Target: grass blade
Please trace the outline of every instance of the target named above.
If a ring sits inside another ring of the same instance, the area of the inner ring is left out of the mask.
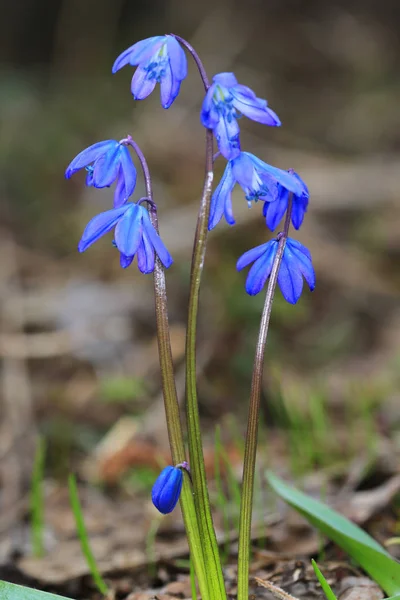
[[[316,562],[312,559],[311,562],[315,573],[324,592],[327,599],[328,600],[337,600],[337,599],[330,586],[323,575],[318,566]]]
[[[279,495],[329,538],[348,553],[388,594],[395,595],[400,593],[400,563],[391,557],[389,553],[364,531],[346,518],[322,503],[289,486],[272,473],[268,473],[267,477],[270,484]]]
[[[82,511],[75,478],[72,474],[69,477],[69,492],[71,505],[75,519],[77,530],[81,545],[82,551],[86,560],[95,584],[100,592],[105,595],[109,591],[98,569],[95,558],[92,552],[90,545]]]
[[[0,580],[0,596],[1,600],[72,600],[69,598],[22,586],[3,581]]]
[[[44,532],[44,512],[43,489],[43,485],[45,461],[46,449],[44,440],[39,437],[35,453],[32,477],[30,500],[31,524],[31,535],[33,555],[40,558],[44,555],[43,530]]]

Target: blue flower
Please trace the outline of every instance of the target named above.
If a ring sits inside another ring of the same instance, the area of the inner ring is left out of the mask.
[[[114,63],[112,70],[113,74],[128,64],[138,67],[133,76],[131,84],[131,89],[134,99],[139,100],[145,99],[154,90],[156,83],[160,83],[161,103],[164,108],[169,108],[179,93],[181,82],[187,75],[187,59],[184,51],[174,36],[167,35],[151,37],[138,42],[120,54]]]
[[[183,473],[181,469],[173,466],[166,466],[161,472],[154,484],[152,491],[152,501],[154,505],[162,514],[166,514],[172,512],[178,502],[182,487],[183,479]]]
[[[201,113],[201,121],[204,127],[212,129],[216,137],[221,154],[229,161],[240,153],[238,118],[243,115],[257,122],[271,126],[281,126],[278,116],[267,105],[267,101],[257,97],[251,89],[238,83],[233,73],[221,73],[213,77],[213,83],[210,87],[203,102]]]
[[[287,209],[290,193],[288,189],[281,185],[278,185],[278,197],[276,201],[264,204],[263,209],[263,214],[266,218],[267,225],[271,231],[274,231],[281,220]],[[303,186],[303,192],[301,195],[297,194],[293,194],[292,201],[292,208],[291,219],[294,227],[298,230],[303,222],[305,214],[307,210],[309,199],[309,192],[306,185],[299,176],[299,175],[292,170],[289,170],[289,172],[301,182]]]
[[[291,238],[287,238],[282,261],[278,275],[278,283],[284,297],[289,303],[294,304],[297,302],[302,292],[303,284],[303,276],[308,284],[311,291],[315,288],[315,273],[313,268],[311,255],[308,249],[299,242]],[[248,274],[245,287],[246,291],[249,295],[255,295],[259,293],[264,286],[271,273],[273,263],[278,249],[279,239],[273,239],[266,243],[256,247],[243,254],[237,262],[237,269],[240,271],[251,263],[254,263]]]
[[[64,175],[68,179],[76,172],[85,167],[88,171],[86,179],[86,185],[98,188],[108,187],[117,179],[114,197],[114,206],[119,207],[124,204],[134,191],[136,183],[136,170],[132,161],[128,148],[123,144],[115,140],[107,140],[92,145],[84,150],[75,157],[68,167]]]
[[[151,273],[155,268],[155,252],[167,269],[173,262],[172,258],[152,224],[147,210],[140,204],[128,203],[120,207],[101,213],[93,218],[86,227],[78,246],[78,251],[83,252],[103,235],[115,227],[115,245],[120,252],[120,263],[123,268],[128,267],[137,254],[139,270],[143,273]]]
[[[237,182],[241,185],[250,208],[252,201],[262,200],[268,202],[277,201],[279,193],[279,185],[299,196],[306,194],[307,189],[301,179],[288,172],[272,166],[262,161],[251,153],[241,152],[238,156],[228,162],[221,180],[214,193],[211,200],[210,215],[208,229],[213,229],[218,223],[224,214],[226,221],[232,226],[235,222],[233,215],[231,193]]]

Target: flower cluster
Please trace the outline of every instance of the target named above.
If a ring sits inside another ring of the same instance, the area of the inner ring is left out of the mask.
[[[211,198],[208,228],[212,230],[219,222],[223,216],[229,225],[233,225],[235,221],[232,205],[232,190],[238,183],[243,191],[249,207],[259,201],[263,202],[263,214],[268,228],[273,232],[289,209],[291,221],[296,230],[300,228],[307,210],[309,198],[308,188],[300,176],[291,169],[286,171],[270,165],[250,153],[241,150],[238,118],[243,115],[262,124],[272,126],[280,126],[281,122],[275,112],[269,108],[266,100],[257,97],[251,89],[239,83],[233,73],[220,73],[214,77],[204,99],[201,111],[201,121],[203,126],[213,131],[220,153],[227,161],[223,175]],[[291,303],[296,303],[302,293],[303,275],[312,291],[315,285],[315,277],[310,254],[305,247],[289,238],[286,242],[278,277],[278,283],[286,300]],[[278,241],[279,237],[246,253],[237,263],[238,271],[254,261],[246,282],[246,291],[251,295],[259,293],[264,286],[271,272],[278,247]]]
[[[239,83],[233,73],[220,73],[214,76],[203,101],[200,117],[203,126],[213,131],[220,153],[228,162],[220,182],[212,195],[208,227],[212,230],[224,216],[228,224],[233,225],[232,191],[236,184],[240,184],[249,207],[259,201],[263,201],[263,214],[268,228],[273,232],[289,209],[293,227],[299,230],[308,207],[309,191],[300,176],[291,169],[286,171],[268,164],[252,154],[241,150],[238,119],[243,116],[262,124],[274,127],[281,126],[281,121],[264,99],[260,98],[248,87]],[[81,253],[103,235],[115,227],[115,245],[120,252],[121,267],[127,267],[137,254],[139,270],[145,273],[153,272],[156,253],[164,266],[170,267],[172,259],[149,219],[148,211],[139,204],[127,203],[136,186],[136,171],[129,152],[129,138],[120,141],[108,140],[92,145],[77,155],[66,170],[66,177],[70,178],[75,172],[83,168],[87,170],[86,185],[98,188],[110,187],[115,181],[114,208],[94,217],[86,227],[79,245]],[[175,35],[153,36],[136,43],[120,54],[114,63],[112,73],[129,64],[136,67],[130,88],[134,99],[141,100],[150,95],[158,82],[160,86],[161,105],[169,109],[179,93],[181,84],[187,75],[187,59],[184,51]],[[287,240],[278,280],[284,297],[290,302],[297,302],[302,290],[302,275],[313,290],[315,277],[309,253],[304,247],[293,246],[295,240]],[[247,292],[253,295],[261,290],[270,275],[277,238],[246,253],[238,262],[238,270],[255,260],[246,283]],[[308,259],[307,267],[299,268],[304,262],[298,260],[298,251]],[[291,292],[289,281],[297,281]]]
[[[129,152],[130,137],[120,141],[110,140],[97,143],[85,149],[75,157],[66,170],[65,175],[68,179],[79,170],[83,168],[87,169],[86,185],[98,188],[110,187],[116,180],[114,196],[114,208],[95,216],[87,225],[78,246],[78,251],[83,252],[101,237],[115,227],[114,246],[120,251],[120,263],[123,268],[129,267],[136,255],[139,270],[145,274],[153,272],[155,264],[155,254],[157,254],[163,265],[167,268],[173,263],[172,258],[151,222],[148,211],[141,205],[141,201],[135,203],[127,201],[134,192],[136,181],[136,171]]]

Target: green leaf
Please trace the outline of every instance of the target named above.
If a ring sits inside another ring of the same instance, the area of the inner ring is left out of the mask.
[[[267,477],[270,484],[277,493],[323,533],[344,550],[388,593],[393,595],[400,594],[400,563],[393,559],[387,551],[364,531],[356,525],[338,513],[322,503],[291,487],[286,484],[272,473],[268,473]]]
[[[323,575],[318,566],[316,562],[312,559],[312,565],[316,575],[323,590],[326,596],[327,600],[337,600],[337,599],[330,586]]]
[[[79,498],[77,486],[75,478],[73,474],[71,474],[68,481],[69,487],[70,502],[75,519],[78,534],[80,541],[81,547],[95,584],[100,592],[105,595],[108,593],[108,588],[101,575],[91,548],[85,524],[82,510]]]
[[[65,597],[22,586],[3,581],[0,580],[0,596],[1,600],[72,600]]]

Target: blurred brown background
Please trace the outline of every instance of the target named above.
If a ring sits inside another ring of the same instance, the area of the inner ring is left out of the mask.
[[[102,240],[82,256],[75,250],[86,220],[111,205],[111,191],[84,188],[83,174],[65,182],[64,168],[81,149],[97,141],[132,134],[145,153],[152,173],[162,235],[176,262],[168,273],[171,321],[179,392],[183,393],[183,347],[191,247],[203,173],[204,133],[198,120],[203,89],[192,62],[178,98],[168,111],[161,109],[158,89],[145,101],[133,103],[129,87],[133,69],[127,67],[113,77],[110,69],[117,54],[141,38],[171,32],[180,34],[196,47],[210,76],[219,71],[233,71],[241,82],[253,88],[280,116],[283,126],[274,130],[242,119],[242,148],[279,167],[296,169],[307,182],[311,195],[309,210],[298,238],[311,249],[317,273],[317,288],[312,295],[306,289],[296,308],[286,304],[277,292],[267,353],[262,425],[272,434],[282,432],[283,446],[297,458],[296,469],[309,469],[338,457],[346,460],[386,438],[398,449],[400,332],[399,276],[400,180],[400,37],[400,4],[395,0],[298,1],[178,0],[20,0],[2,4],[0,28],[0,92],[1,114],[0,155],[0,359],[0,473],[3,532],[20,523],[31,474],[33,450],[38,433],[47,440],[47,476],[63,482],[71,467],[79,471],[83,479],[117,479],[131,467],[155,467],[158,455],[167,452],[157,362],[151,277],[138,274],[136,265],[123,272],[109,239]],[[235,228],[220,225],[210,236],[199,323],[199,389],[206,439],[212,438],[216,422],[234,422],[239,439],[243,433],[254,348],[263,297],[248,298],[244,291],[244,273],[236,273],[235,262],[242,252],[269,236],[257,205],[249,211],[240,189],[234,195]],[[100,468],[94,457],[116,422],[121,426],[104,452],[108,459],[128,444],[129,454]],[[329,424],[322,436],[308,406],[311,396]],[[316,434],[311,456],[303,442]],[[216,164],[216,179],[224,169],[222,159]],[[143,187],[140,176],[135,198],[140,197]]]

